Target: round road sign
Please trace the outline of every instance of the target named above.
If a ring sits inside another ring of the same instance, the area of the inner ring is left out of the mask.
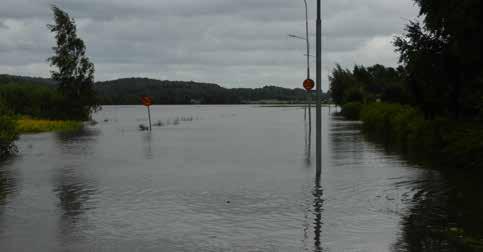
[[[314,88],[315,84],[313,80],[311,79],[306,79],[303,83],[303,87],[304,87],[306,91],[310,91]]]

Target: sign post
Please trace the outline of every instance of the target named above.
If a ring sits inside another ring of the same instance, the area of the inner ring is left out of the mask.
[[[312,125],[311,114],[312,91],[315,85],[315,83],[312,79],[308,78],[305,81],[304,79],[303,86],[304,88],[307,92],[307,102],[309,118],[309,126],[311,129]],[[310,135],[309,137],[311,137]]]
[[[142,103],[143,101],[143,105],[147,107],[148,112],[149,126],[149,130],[152,131],[151,117],[150,114],[150,107],[152,104],[152,100],[151,98],[147,96],[143,96],[142,98],[141,96]]]

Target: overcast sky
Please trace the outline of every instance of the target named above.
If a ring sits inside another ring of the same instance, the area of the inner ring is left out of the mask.
[[[54,0],[2,0],[0,11],[0,73],[48,77],[50,68],[46,60],[52,53],[51,48],[55,43],[45,24],[52,23],[51,4],[56,4],[76,19],[79,36],[86,42],[88,55],[96,66],[96,80],[106,80],[127,77],[146,77],[171,80],[188,80],[217,83],[226,87],[258,87],[269,84],[293,88],[300,87],[305,75],[305,41],[289,38],[288,34],[305,35],[305,12],[303,0]],[[358,63],[369,65],[378,63],[393,66],[397,65],[397,56],[391,43],[395,34],[401,33],[408,20],[417,16],[417,9],[411,0],[323,0],[323,87],[327,90],[327,75],[337,62],[349,68]],[[315,55],[315,0],[308,0],[312,48]],[[315,61],[313,57],[311,70],[315,73]]]

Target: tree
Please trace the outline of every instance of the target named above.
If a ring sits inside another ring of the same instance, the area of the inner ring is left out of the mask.
[[[65,99],[64,116],[71,119],[85,120],[89,118],[91,113],[97,109],[97,101],[94,88],[94,66],[86,55],[86,48],[83,40],[78,37],[76,33],[76,27],[74,19],[70,18],[68,14],[54,5],[52,9],[54,16],[55,24],[47,26],[51,32],[55,33],[55,37],[57,46],[52,48],[56,54],[48,59],[52,66],[56,67],[56,70],[50,72],[53,79],[58,82],[58,88]]]
[[[407,83],[408,89],[413,98],[413,104],[421,108],[425,115],[426,119],[432,119],[438,114],[444,114],[445,110],[448,106],[449,84],[448,72],[455,69],[447,69],[444,64],[445,60],[444,48],[446,47],[445,40],[423,28],[418,22],[410,22],[406,28],[406,34],[395,38],[394,44],[396,47],[396,51],[400,53],[400,62],[403,63],[407,72]]]
[[[342,68],[338,63],[329,77],[330,87],[330,92],[334,103],[340,106],[344,104],[347,100],[345,96],[348,90],[354,88],[354,81],[352,73],[348,70]]]
[[[443,1],[437,0],[413,0],[420,6],[420,15],[423,21],[423,26],[416,22],[412,22],[408,25],[405,36],[396,38],[395,44],[401,54],[401,59],[408,71],[409,84],[413,92],[418,89],[422,100],[428,96],[420,94],[431,88],[438,91],[433,95],[439,96],[439,100],[444,100],[445,112],[456,120],[462,116],[473,119],[480,109],[483,95],[483,85],[482,81],[483,73],[482,49],[483,39],[483,18],[481,14],[482,0],[447,0]],[[424,80],[419,79],[424,75]]]
[[[372,66],[368,67],[356,65],[352,71],[348,69],[343,69],[340,65],[336,65],[329,77],[330,85],[330,94],[336,104],[341,105],[351,102],[372,102],[378,100],[394,103],[406,103],[407,98],[406,91],[404,87],[404,80],[405,74],[404,70],[400,68],[396,69],[376,64]]]

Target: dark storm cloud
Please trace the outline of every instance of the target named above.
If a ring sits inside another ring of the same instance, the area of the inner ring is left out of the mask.
[[[157,78],[216,82],[226,86],[258,86],[269,83],[290,87],[299,86],[300,80],[304,78],[305,61],[304,57],[305,43],[301,40],[288,39],[287,33],[304,35],[305,12],[303,0],[178,0],[174,1],[156,0],[59,0],[55,1],[39,0],[4,0],[0,12],[0,72],[25,75],[48,76],[50,70],[46,60],[51,54],[51,48],[54,42],[46,27],[52,20],[49,6],[54,3],[68,12],[76,19],[79,34],[86,42],[89,54],[96,66],[98,80],[135,76],[141,76]],[[395,65],[397,58],[391,45],[393,35],[402,31],[404,24],[418,13],[410,0],[374,0],[358,1],[341,0],[324,2],[323,19],[324,76],[337,62],[349,67],[355,63],[372,64],[378,63]],[[309,1],[311,21],[311,42],[314,49],[314,9],[315,1]]]

